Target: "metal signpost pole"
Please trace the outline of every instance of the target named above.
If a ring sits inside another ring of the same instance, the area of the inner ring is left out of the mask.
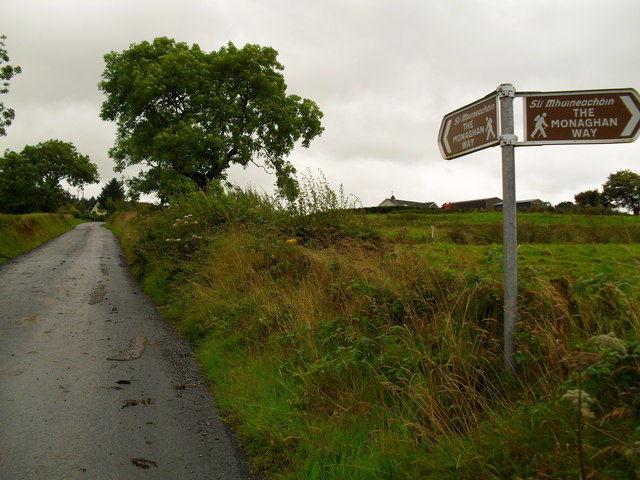
[[[517,276],[517,234],[515,180],[515,145],[517,138],[514,134],[513,100],[515,95],[515,88],[509,84],[503,84],[498,87],[497,91],[500,104],[500,114],[501,132],[500,141],[502,156],[503,194],[503,246],[504,264],[503,268],[504,310],[504,362],[507,373],[511,378],[516,374],[515,363],[516,343],[515,334],[517,326],[517,297],[518,293]]]

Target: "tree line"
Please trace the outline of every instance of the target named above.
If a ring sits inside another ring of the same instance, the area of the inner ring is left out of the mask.
[[[598,208],[596,207],[610,208],[614,207],[629,210],[635,215],[640,214],[640,174],[628,170],[623,170],[610,174],[601,191],[597,189],[586,190],[575,195],[574,198],[576,205],[582,208]]]
[[[141,173],[127,181],[129,196],[135,200],[142,194],[154,194],[164,203],[173,195],[199,190],[206,192],[210,181],[226,179],[226,170],[233,164],[255,164],[274,175],[278,193],[289,200],[295,199],[299,192],[294,167],[286,158],[298,142],[305,147],[324,130],[321,121],[323,114],[314,101],[289,93],[274,48],[248,44],[241,49],[230,43],[216,51],[205,52],[197,44],[191,45],[160,36],[151,42],[138,43],[121,52],[110,52],[104,55],[105,66],[98,87],[106,97],[101,107],[100,118],[117,124],[116,140],[108,155],[115,161],[114,171],[121,172],[132,166],[143,166]],[[56,211],[68,195],[59,184],[62,180],[75,187],[98,182],[97,166],[71,144],[57,140],[50,140],[34,146],[27,146],[20,152],[7,151],[0,160],[0,211],[11,213],[34,211]],[[601,192],[596,189],[578,193],[574,198],[578,207],[627,208],[636,215],[640,213],[640,175],[628,170],[611,173]],[[22,69],[8,64],[9,58],[4,47],[4,36],[0,36],[0,93],[7,93],[9,82]],[[99,199],[104,209],[124,199],[124,183],[114,179],[104,187]],[[0,135],[5,135],[15,113],[0,102]],[[564,202],[557,207],[575,206],[572,202]]]

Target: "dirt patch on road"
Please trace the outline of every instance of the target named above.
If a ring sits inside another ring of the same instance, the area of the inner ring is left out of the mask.
[[[98,284],[95,289],[94,289],[90,295],[89,304],[92,305],[102,302],[104,300],[106,292],[106,286],[103,284]]]
[[[144,352],[146,345],[148,341],[147,337],[141,335],[132,338],[129,345],[128,349],[124,351],[120,352],[120,354],[112,357],[108,357],[107,360],[116,361],[128,361],[137,359],[141,357]]]

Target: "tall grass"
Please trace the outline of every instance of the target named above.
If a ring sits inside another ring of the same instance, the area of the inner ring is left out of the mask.
[[[599,403],[582,439],[590,478],[633,478],[640,465],[633,453],[640,438],[637,394],[640,383],[639,311],[637,289],[626,286],[624,274],[635,274],[633,265],[619,275],[609,272],[586,283],[557,271],[546,273],[527,268],[521,280],[518,378],[508,380],[502,372],[502,292],[498,259],[487,254],[484,262],[460,261],[438,246],[431,251],[396,248],[378,236],[366,218],[334,203],[338,197],[323,183],[308,182],[301,204],[330,206],[299,210],[248,191],[221,189],[209,196],[194,195],[175,202],[169,209],[129,218],[126,246],[131,261],[137,265],[151,291],[180,330],[198,345],[198,356],[214,386],[220,408],[239,433],[256,469],[271,479],[428,479],[579,478],[574,405],[562,398],[576,386],[577,377],[563,361],[574,350],[598,351],[602,359],[584,372],[584,385]],[[592,339],[605,335],[617,340],[618,350],[604,347]]]

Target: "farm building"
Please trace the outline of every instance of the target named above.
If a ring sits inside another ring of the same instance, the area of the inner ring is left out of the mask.
[[[539,199],[530,199],[528,200],[520,200],[516,201],[516,208],[521,209],[527,209],[536,207],[539,208],[551,207],[552,205],[551,203],[543,201]],[[501,210],[503,206],[503,202],[498,202],[500,203],[495,204],[494,208]]]
[[[401,200],[397,199],[392,195],[391,197],[384,200],[378,205],[379,207],[386,206],[401,206],[408,207],[431,208],[439,208],[435,202],[420,202]]]
[[[487,210],[495,208],[495,205],[502,202],[501,198],[494,197],[481,199],[472,200],[453,202],[449,202],[443,205],[443,208],[450,209],[458,209],[481,210]]]

